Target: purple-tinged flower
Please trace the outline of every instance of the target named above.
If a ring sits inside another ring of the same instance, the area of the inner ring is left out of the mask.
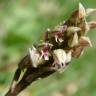
[[[56,42],[63,42],[63,38],[64,34],[62,32],[56,31],[58,32],[54,32],[53,35],[55,39]]]
[[[52,35],[52,37],[54,37],[56,42],[60,42],[60,43],[64,41],[64,33],[67,29],[67,26],[65,25],[61,26],[58,27],[57,25],[54,29]]]
[[[43,44],[39,45],[40,50],[41,49],[40,51],[41,55],[41,59],[43,56],[44,60],[49,60],[50,52],[52,48],[53,45],[51,43],[45,42],[46,43],[41,43]],[[42,48],[40,48],[40,47],[41,47]]]

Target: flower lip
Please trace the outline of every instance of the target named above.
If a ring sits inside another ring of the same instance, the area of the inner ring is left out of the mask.
[[[49,60],[49,51],[41,51],[41,59],[42,57],[46,60]]]

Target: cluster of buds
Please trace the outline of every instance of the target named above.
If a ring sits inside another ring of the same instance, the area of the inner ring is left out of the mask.
[[[52,29],[48,29],[46,33],[45,34],[45,40],[44,38],[43,43],[40,44],[35,47],[30,48],[29,50],[30,58],[32,62],[33,67],[37,67],[50,59],[50,57],[53,58],[53,63],[50,65],[55,68],[56,68],[56,70],[64,68],[71,62],[72,57],[77,57],[81,56],[84,51],[86,47],[92,47],[92,45],[90,39],[86,35],[89,30],[93,28],[96,28],[96,23],[95,21],[87,22],[86,17],[90,15],[92,12],[96,11],[96,9],[90,9],[92,8],[85,9],[81,3],[79,3],[79,9],[72,13],[71,17],[66,21],[65,21],[61,24]]]

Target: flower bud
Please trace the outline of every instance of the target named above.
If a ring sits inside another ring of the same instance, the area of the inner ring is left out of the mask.
[[[79,45],[86,47],[92,47],[92,44],[89,38],[87,37],[82,36],[79,40]]]
[[[86,9],[86,16],[89,16],[91,13],[96,12],[96,9],[91,8],[87,8],[89,9]]]
[[[73,33],[75,34],[69,39],[68,43],[69,47],[73,47],[77,45],[79,41],[78,42],[78,37],[77,33]]]
[[[78,32],[82,29],[81,28],[73,26],[71,26],[67,28],[67,36],[69,36],[74,33],[77,32]]]
[[[91,29],[96,28],[96,21],[90,21],[92,22],[88,22],[88,24],[90,28]]]
[[[84,52],[84,48],[81,46],[77,46],[75,47],[74,47],[72,52],[72,56],[76,58],[80,57]]]
[[[80,2],[79,5],[79,19],[82,19],[86,17],[86,12],[84,7]]]

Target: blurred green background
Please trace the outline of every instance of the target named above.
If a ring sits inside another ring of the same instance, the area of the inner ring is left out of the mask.
[[[4,96],[4,95],[8,89],[12,79],[18,63],[23,56],[27,53],[29,46],[30,48],[33,43],[38,43],[43,37],[43,35],[46,30],[46,28],[52,28],[56,25],[57,25],[64,20],[68,19],[68,18],[73,11],[77,8],[79,0],[0,0],[0,96]],[[96,96],[96,45],[96,29],[89,31],[88,35],[91,39],[93,44],[93,47],[87,49],[83,56],[82,56],[78,59],[73,59],[69,68],[62,73],[63,74],[57,73],[56,73],[49,77],[45,79],[36,81],[19,95],[20,96]],[[82,2],[85,7],[96,8],[96,0],[82,0],[79,2]],[[90,15],[90,17],[88,17],[88,20],[92,20],[90,19],[96,20],[96,13],[93,14],[95,15]]]

